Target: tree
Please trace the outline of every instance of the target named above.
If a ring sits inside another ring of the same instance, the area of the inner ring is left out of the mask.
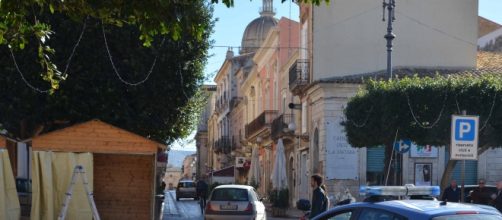
[[[96,118],[161,142],[169,142],[176,138],[188,135],[196,122],[196,114],[202,106],[202,96],[198,89],[203,80],[203,67],[205,63],[209,46],[209,35],[212,29],[211,12],[210,6],[200,1],[194,1],[189,4],[180,4],[177,12],[179,27],[178,38],[157,36],[152,39],[150,48],[146,48],[137,37],[143,33],[141,29],[126,24],[122,27],[104,24],[99,19],[89,18],[85,21],[86,29],[72,59],[68,62],[70,56],[83,28],[83,24],[57,12],[38,15],[38,19],[46,21],[56,34],[46,44],[59,52],[52,61],[63,66],[69,64],[69,77],[59,85],[59,91],[52,93],[41,93],[29,88],[28,83],[41,91],[49,87],[35,73],[43,69],[35,61],[38,54],[38,45],[29,44],[22,50],[16,50],[14,53],[20,72],[16,68],[9,50],[5,47],[0,48],[0,58],[2,77],[0,77],[0,108],[2,112],[0,119],[1,125],[16,137],[28,138],[41,132],[49,131],[76,123]],[[144,81],[134,87],[125,83]],[[116,66],[117,74],[111,64],[110,58]]]
[[[348,141],[353,147],[368,147],[385,145],[387,158],[392,148],[397,132],[397,140],[409,139],[421,145],[449,146],[450,140],[450,126],[452,114],[460,114],[461,110],[466,110],[467,114],[480,115],[479,147],[478,154],[482,153],[491,147],[501,146],[502,142],[502,114],[502,77],[498,74],[485,74],[483,75],[467,75],[426,77],[422,78],[418,76],[389,81],[380,81],[370,80],[366,82],[365,89],[360,91],[357,95],[350,100],[345,111],[346,120],[343,124],[347,133]],[[444,172],[441,185],[446,187],[456,161],[450,160]]]
[[[52,59],[58,51],[50,47],[48,43],[56,34],[48,21],[40,18],[40,14],[62,14],[75,21],[82,21],[88,18],[99,20],[108,25],[113,25],[118,27],[131,26],[138,29],[136,35],[142,42],[144,46],[149,47],[157,36],[163,36],[168,37],[174,40],[180,39],[183,33],[187,31],[192,32],[194,37],[202,39],[206,31],[204,26],[197,23],[197,14],[188,15],[185,9],[207,1],[201,0],[192,1],[170,0],[155,0],[151,1],[135,0],[96,1],[82,0],[72,0],[68,1],[60,0],[1,0],[0,5],[0,46],[5,45],[14,50],[22,50],[29,44],[37,45],[39,53],[34,59],[38,61],[42,67],[39,71],[45,81],[49,82],[52,91],[58,89],[60,82],[66,79],[67,75],[59,69]],[[223,4],[229,7],[233,6],[235,0],[222,0]],[[318,5],[323,0],[306,0],[302,2],[311,2]],[[218,0],[211,0],[210,3],[218,3]]]
[[[189,7],[197,7],[205,1],[188,1],[159,0],[146,2],[141,0],[94,1],[82,0],[61,1],[57,0],[2,0],[0,4],[0,45],[7,45],[14,50],[22,50],[29,44],[37,45],[40,54],[35,58],[42,66],[41,71],[45,80],[51,83],[52,89],[57,89],[60,81],[66,79],[66,75],[60,71],[51,59],[56,51],[49,47],[49,42],[55,38],[55,31],[47,19],[51,15],[62,14],[75,21],[82,21],[87,18],[91,18],[102,21],[106,24],[121,27],[131,26],[136,28],[135,36],[141,40],[144,46],[150,47],[156,36],[166,36],[174,40],[180,39],[184,32],[191,32],[192,36],[202,40],[206,31],[204,25],[198,24],[198,14],[190,14]]]

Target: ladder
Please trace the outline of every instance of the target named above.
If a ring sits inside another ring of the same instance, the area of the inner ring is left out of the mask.
[[[62,205],[62,208],[59,215],[58,216],[58,220],[64,220],[66,216],[69,203],[71,199],[73,188],[75,184],[77,176],[77,174],[81,174],[81,175],[88,199],[89,204],[92,210],[94,220],[100,220],[100,219],[94,200],[93,193],[89,189],[87,176],[86,175],[83,166],[80,165],[76,165],[74,169],[72,176],[71,182],[66,193],[65,194],[66,196]]]

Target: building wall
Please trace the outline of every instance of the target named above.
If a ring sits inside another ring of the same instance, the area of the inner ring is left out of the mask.
[[[183,171],[182,178],[191,179],[195,176],[192,175],[197,173],[195,172],[196,166],[196,154],[185,157],[185,158],[183,162]]]
[[[489,149],[479,156],[478,167],[478,178],[484,178],[487,182],[487,184],[491,185],[495,185],[498,181],[502,180],[502,161],[499,159],[502,158],[502,149],[498,148]]]
[[[332,154],[328,156],[327,150],[333,151],[335,146],[326,146],[329,144],[343,144],[343,147],[351,147],[344,142],[333,142],[333,138],[346,136],[344,133],[337,134],[332,132],[343,132],[343,128],[338,124],[334,125],[330,123],[339,123],[343,116],[343,109],[346,105],[350,97],[354,96],[358,90],[360,85],[352,84],[317,84],[310,89],[306,97],[308,101],[308,119],[309,149],[309,176],[314,172],[315,160],[315,154],[318,154],[319,161],[316,165],[319,167],[317,172],[326,177],[326,183],[329,195],[334,195],[349,189],[353,196],[358,196],[359,185],[365,185],[366,177],[366,149],[351,149],[355,151],[354,160],[340,161],[337,166],[344,163],[349,164],[351,169],[355,171],[352,178],[338,178],[346,174],[337,171],[342,169],[333,169],[333,160],[344,160],[341,158],[331,158]],[[314,145],[314,134],[316,129],[318,129],[319,135],[319,145],[316,152]],[[303,175],[299,172],[298,175]]]
[[[394,41],[393,66],[422,67],[474,68],[476,64],[477,20],[478,0],[425,0],[421,1],[411,0],[403,0],[397,2],[394,26],[394,34],[398,36]],[[327,5],[323,4],[313,9],[313,28],[312,32],[313,40],[313,79],[318,80],[322,78],[372,72],[386,69],[386,42],[383,37],[386,33],[387,23],[382,21],[382,1],[366,0],[355,1],[349,0],[338,0]]]
[[[482,49],[483,48],[490,44],[494,44],[497,39],[498,38],[502,37],[502,28],[500,28],[496,30],[492,32],[491,32],[480,38],[479,38],[477,43],[478,47]]]
[[[168,191],[169,190],[174,190],[178,183],[181,178],[181,169],[176,167],[167,167],[166,170],[165,175],[163,180],[166,185]]]

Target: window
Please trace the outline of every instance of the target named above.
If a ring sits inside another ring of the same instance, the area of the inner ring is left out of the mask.
[[[316,128],[314,133],[313,150],[312,154],[313,158],[313,162],[312,167],[314,173],[316,173],[320,172],[319,167],[319,132],[317,128]]]
[[[180,188],[186,187],[185,188],[191,187],[195,187],[195,186],[194,182],[179,182],[178,185],[179,189]]]
[[[326,217],[321,219],[325,220],[350,220],[353,212],[351,211],[353,210],[350,210],[346,211],[338,212],[325,216]]]
[[[302,134],[307,132],[307,101],[306,101],[302,103],[302,117],[301,132]]]
[[[220,188],[222,189],[217,189],[213,191],[211,201],[248,201],[248,194],[246,189],[228,188]]]
[[[383,210],[371,209],[362,209],[361,214],[358,219],[361,220],[405,220],[408,218],[405,218],[396,214],[388,212]]]

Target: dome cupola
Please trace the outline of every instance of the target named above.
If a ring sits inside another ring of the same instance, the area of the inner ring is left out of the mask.
[[[257,50],[261,45],[265,39],[268,33],[271,29],[277,25],[278,21],[273,17],[275,14],[273,7],[273,3],[272,0],[263,0],[263,6],[260,11],[260,17],[255,19],[249,23],[244,32],[242,40],[240,54],[243,54],[257,51]]]

